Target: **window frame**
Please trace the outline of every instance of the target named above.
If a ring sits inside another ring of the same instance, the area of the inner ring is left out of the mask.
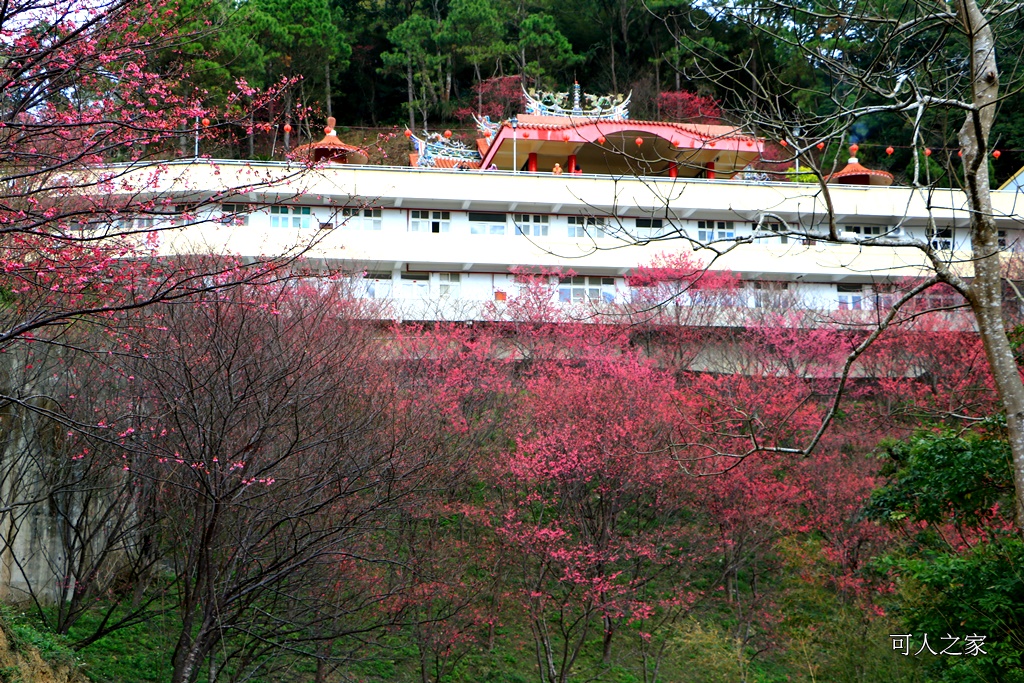
[[[414,209],[409,211],[407,227],[408,232],[412,232],[430,234],[443,234],[451,232],[451,211],[435,210]]]
[[[508,214],[495,212],[468,212],[467,215],[469,219],[470,229],[470,235],[476,235],[503,236],[507,234]],[[499,224],[497,216],[502,216],[502,222]]]
[[[513,222],[515,226],[515,235],[519,236],[538,237],[548,237],[550,230],[550,216],[543,214],[513,214]]]
[[[735,239],[736,234],[735,227],[735,221],[715,220],[697,220],[697,233],[699,242],[706,243],[723,240],[730,240]]]

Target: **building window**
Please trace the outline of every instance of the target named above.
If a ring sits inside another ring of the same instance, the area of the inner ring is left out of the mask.
[[[931,287],[914,298],[910,305],[912,310],[919,311],[942,309],[949,309],[964,305],[966,301],[960,294],[947,285],[942,284]]]
[[[774,291],[784,291],[789,289],[789,282],[783,281],[761,281],[759,280],[752,283],[755,290]]]
[[[597,239],[607,236],[606,218],[587,216],[569,216],[567,220],[569,225],[568,234],[570,238],[576,238],[589,237]],[[648,219],[638,219],[638,221],[644,220]],[[659,223],[661,219],[657,219]]]
[[[311,207],[306,207],[270,206],[271,228],[311,228]]]
[[[429,298],[429,274],[425,273],[415,273],[403,272],[400,277],[401,283],[401,294],[403,298],[412,299],[416,299]]]
[[[581,238],[586,236],[586,217],[569,216],[568,219],[568,236],[571,238]]]
[[[949,251],[953,249],[953,228],[940,228],[930,231],[929,237],[930,243],[933,249]]]
[[[516,225],[516,234],[521,235],[537,237],[546,237],[549,233],[549,217],[545,215],[525,214],[516,214],[514,218]]]
[[[155,224],[155,219],[150,217],[138,217],[133,219],[121,219],[118,223],[119,229],[124,231],[143,230],[149,230],[153,228]]]
[[[997,236],[998,248],[1005,251],[1008,247],[1007,233],[1006,230],[997,230]]]
[[[442,297],[459,298],[461,290],[461,274],[457,273],[439,273],[440,285],[439,292]]]
[[[340,225],[343,229],[352,230],[381,231],[382,227],[382,210],[379,208],[342,208],[341,213],[342,221]]]
[[[270,206],[271,219],[270,223],[272,228],[280,228],[287,227],[288,223],[288,217],[289,209],[286,207]]]
[[[506,215],[501,213],[479,213],[471,212],[468,214],[470,225],[470,233],[474,235],[502,235],[506,234]]]
[[[369,271],[364,274],[364,285],[367,298],[376,298],[381,299],[390,297],[392,288],[392,273],[388,271]]]
[[[446,233],[450,232],[450,212],[446,211],[438,211],[414,210],[410,212],[409,232],[413,232]]]
[[[220,205],[221,214],[217,220],[224,225],[248,225],[249,221],[249,206],[244,204],[224,203]]]
[[[664,226],[663,219],[649,218],[637,218],[635,222],[637,239],[650,239],[662,236],[664,233]]]
[[[187,225],[197,221],[196,213],[198,208],[196,204],[178,204],[173,206],[170,210],[168,216],[172,225]]]
[[[717,240],[735,239],[735,230],[733,221],[698,221],[698,240],[701,242],[711,242]]]
[[[578,276],[559,277],[558,293],[559,301],[565,303],[583,303],[589,301],[593,302],[614,303],[616,293],[614,277]]]
[[[754,289],[753,306],[758,308],[765,307],[777,306],[784,295],[781,293],[788,292],[791,283],[783,281],[766,281],[759,280],[748,283]]]
[[[761,229],[766,230],[773,233],[778,234],[779,238],[781,244],[788,244],[788,235],[779,233],[785,233],[785,229],[782,223],[776,222],[761,223]]]
[[[863,285],[857,284],[837,284],[839,310],[861,310],[863,303]]]
[[[842,229],[845,236],[853,236],[869,238],[877,237],[885,235],[895,235],[894,230],[881,226],[871,226],[845,225]]]

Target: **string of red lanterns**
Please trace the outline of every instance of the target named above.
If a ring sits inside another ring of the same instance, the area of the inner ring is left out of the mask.
[[[890,144],[885,147],[884,151],[889,156],[895,153],[897,148]],[[992,157],[996,159],[1000,158],[1002,154],[1002,150],[996,149],[991,152]],[[814,145],[819,151],[823,151],[826,147],[826,143],[822,141]],[[860,148],[858,144],[853,144],[850,148],[851,155],[855,155]],[[777,142],[781,147],[786,148],[789,144],[785,139],[781,139]],[[934,151],[930,148],[925,148],[924,151],[925,156],[931,156]],[[905,145],[900,145],[898,149],[914,149],[914,147]],[[963,154],[963,149],[958,149],[957,156],[962,158]],[[880,143],[865,143],[869,146],[873,146]]]

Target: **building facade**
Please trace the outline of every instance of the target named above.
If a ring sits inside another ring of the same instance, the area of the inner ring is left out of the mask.
[[[822,310],[869,309],[894,281],[923,276],[931,269],[924,252],[912,246],[878,246],[878,239],[927,242],[961,274],[970,277],[972,257],[966,199],[959,191],[849,185],[828,186],[833,213],[829,212],[820,186],[728,179],[562,174],[336,165],[308,168],[283,164],[198,161],[171,164],[148,192],[175,200],[188,217],[177,230],[158,233],[163,253],[213,252],[252,256],[308,248],[307,257],[363,277],[363,296],[401,301],[410,317],[473,319],[484,304],[504,303],[517,294],[517,272],[549,273],[559,302],[602,306],[632,301],[629,274],[665,254],[676,254],[712,270],[728,271],[751,286],[748,298],[738,296],[737,305],[755,305],[757,283],[777,283],[800,292],[807,305]],[[992,193],[1001,243],[1010,255],[1019,244],[1024,224],[1015,191]],[[831,215],[839,231],[840,243],[826,240]],[[174,217],[139,218],[155,227],[175,221]]]

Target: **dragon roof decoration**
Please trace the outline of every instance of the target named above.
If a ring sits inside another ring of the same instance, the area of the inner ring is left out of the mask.
[[[582,93],[578,83],[574,83],[570,100],[570,92],[547,92],[534,90],[523,90],[526,101],[526,113],[532,115],[583,118],[602,120],[627,120],[631,93],[624,98],[621,94],[601,96]]]
[[[416,166],[422,167],[471,168],[479,168],[481,156],[478,150],[469,147],[460,141],[454,141],[439,133],[425,133],[422,138],[411,134],[416,150]]]

